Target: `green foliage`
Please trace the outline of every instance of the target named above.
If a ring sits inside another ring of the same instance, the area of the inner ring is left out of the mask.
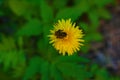
[[[111,17],[110,13],[106,10],[102,8],[101,8],[96,11],[98,11],[98,15],[102,18],[106,19],[110,19]],[[102,12],[102,13],[101,14],[101,12]]]
[[[109,76],[106,70],[105,69],[101,69],[96,72],[96,76],[95,79],[98,80],[108,80],[109,78]]]
[[[40,10],[41,14],[40,15],[43,21],[43,22],[47,23],[45,22],[49,22],[53,20],[53,10],[51,6],[49,6],[45,0],[40,0],[40,5],[39,3],[40,7]]]
[[[19,16],[24,15],[29,12],[27,12],[29,7],[28,5],[28,2],[25,0],[20,0],[22,1],[16,0],[8,0],[8,3],[13,12]]]
[[[76,21],[85,34],[84,39],[85,40],[84,45],[84,46],[80,48],[83,53],[87,53],[90,48],[90,43],[93,41],[102,41],[102,37],[100,33],[98,32],[98,28],[100,23],[100,19],[106,19],[106,20],[111,18],[110,14],[105,8],[106,5],[113,2],[113,0],[92,0],[94,1],[86,0],[52,0],[54,1],[48,0],[7,0],[3,1],[2,4],[3,5],[8,8],[2,9],[0,7],[0,16],[5,15],[7,10],[9,13],[11,24],[14,25],[15,31],[15,35],[8,35],[4,37],[2,35],[0,45],[0,65],[3,65],[3,70],[8,71],[12,68],[12,77],[16,77],[20,78],[20,80],[69,80],[91,80],[90,77],[95,77],[95,80],[116,80],[114,79],[119,80],[119,78],[113,78],[115,77],[110,78],[108,77],[109,75],[105,69],[103,68],[99,68],[97,64],[93,64],[89,65],[91,61],[86,58],[78,56],[79,55],[65,56],[59,55],[57,51],[49,44],[49,38],[48,40],[49,31],[53,26],[55,22],[59,19],[67,19],[72,18],[70,19],[74,22]],[[85,20],[81,18],[84,17],[84,14],[86,18],[87,16],[88,21],[83,21]],[[9,26],[11,32],[11,30],[12,30],[10,25],[5,23],[6,26]],[[7,35],[3,32],[0,32],[3,35]],[[9,80],[15,80],[15,79],[9,78]],[[0,80],[6,79],[4,78],[0,78]],[[6,80],[8,80],[7,77]],[[11,37],[6,37],[9,36]],[[39,77],[36,76],[38,75]]]
[[[12,38],[11,37],[9,38],[2,37],[3,40],[2,41],[0,44],[0,63],[4,64],[3,65],[3,67],[5,71],[11,68],[15,69],[16,68],[19,66],[24,65],[25,65],[25,58],[24,53],[22,49],[18,50],[16,49],[15,40]]]
[[[63,80],[63,78],[60,71],[58,69],[55,64],[52,64],[50,68],[51,77],[55,79],[56,80]]]
[[[88,73],[85,68],[84,65],[90,61],[85,58],[76,56],[72,56],[68,57],[68,56],[63,57],[65,56],[61,56],[50,60],[52,62],[49,62],[40,58],[41,57],[35,57],[31,58],[29,65],[26,70],[25,77],[24,75],[24,80],[27,80],[31,78],[37,74],[39,73],[39,76],[41,73],[41,79],[39,80],[49,80],[53,79],[58,80],[63,80],[63,76],[65,75],[66,76],[72,77],[71,76],[75,78],[79,78],[79,77],[84,79],[89,77],[90,76],[84,74],[88,74]],[[79,62],[84,63],[84,64],[80,65],[82,64],[78,64]]]
[[[60,10],[58,9],[62,9],[66,7],[68,0],[54,0],[53,3],[54,8]]]
[[[88,28],[88,24],[84,23],[86,22],[82,22],[78,25],[80,25],[80,29],[81,27],[85,33],[84,40],[85,40],[84,45],[86,46],[82,47],[81,46],[81,51],[85,53],[87,53],[90,48],[90,43],[94,41],[99,42],[103,40],[103,36],[98,32],[97,31],[97,30],[93,28],[95,27],[89,26]]]
[[[71,18],[74,22],[81,14],[80,8],[76,7],[72,7],[70,8],[65,8],[59,11],[56,16],[56,20],[64,18],[62,19],[67,19]]]
[[[43,29],[42,25],[39,20],[35,19],[31,19],[24,25],[23,26],[20,30],[19,28],[19,31],[17,33],[18,36],[33,36],[38,35],[43,32],[41,31],[43,30],[42,27]]]
[[[91,2],[92,1],[82,0],[75,0],[75,4],[80,5],[78,4],[82,4],[78,7],[80,7],[81,5],[82,9],[80,11],[83,13],[80,15],[86,14],[87,14],[87,15],[89,22],[90,23],[86,22],[88,23],[81,21],[79,24],[80,28],[81,28],[83,29],[85,33],[85,38],[84,36],[85,40],[85,44],[86,44],[84,48],[83,46],[81,50],[85,53],[87,53],[90,47],[90,42],[94,41],[99,42],[97,41],[102,41],[102,39],[103,39],[101,34],[97,31],[98,28],[100,23],[100,19],[106,19],[106,20],[111,18],[111,16],[109,12],[104,8],[106,4],[108,4],[114,2],[113,0],[101,0],[97,1],[99,0],[94,0]]]
[[[38,57],[35,57],[31,58],[31,59],[27,68],[25,72],[24,79],[22,80],[28,80],[28,79],[33,77],[36,73],[40,71],[40,67],[43,63],[42,59]]]
[[[99,7],[103,7],[107,4],[113,2],[112,0],[105,0],[97,1],[99,0],[94,0],[94,3]]]
[[[61,73],[62,75],[72,77],[77,79],[74,80],[79,79],[83,79],[83,80],[88,78],[91,76],[89,76],[85,66],[87,65],[85,64],[89,62],[90,61],[85,58],[76,56],[63,56],[65,57],[62,56],[60,57],[58,57],[56,61],[56,65],[58,69]]]
[[[76,56],[61,56],[59,57],[58,57],[56,61],[59,60],[57,61],[64,62],[77,62],[75,63],[79,62],[83,62],[85,63],[89,62],[89,60],[85,58]]]
[[[50,74],[49,76],[50,72],[49,70],[51,65],[47,62],[45,60],[44,62],[41,66],[41,71],[40,71],[42,76],[41,80],[47,80],[51,79]]]
[[[99,23],[99,16],[98,16],[96,11],[93,11],[89,12],[88,16],[90,20],[92,25],[94,26],[92,27],[97,27]]]
[[[80,10],[79,11],[83,14],[87,12],[87,10],[88,12],[91,7],[90,5],[89,7],[89,4],[87,0],[75,0],[75,5],[76,3],[75,7],[76,5]]]

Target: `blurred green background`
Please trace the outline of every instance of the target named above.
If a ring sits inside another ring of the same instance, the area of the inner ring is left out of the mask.
[[[97,53],[96,55],[97,55],[99,59],[94,59],[94,58],[91,53],[95,53],[98,52],[98,48],[101,49],[101,44],[105,42],[104,40],[105,40],[103,33],[100,26],[105,22],[109,22],[109,24],[113,16],[113,10],[119,5],[119,1],[117,0],[0,0],[0,80],[120,80],[119,75],[115,73],[116,74],[111,74],[108,69],[108,66],[104,66],[106,65],[106,56],[104,61],[104,59],[103,53],[102,55]],[[57,51],[49,44],[49,38],[46,36],[50,34],[49,30],[53,28],[53,26],[58,20],[63,19],[68,19],[71,18],[71,21],[76,23],[83,31],[85,35],[84,37],[85,43],[84,41],[84,46],[82,46],[80,51],[71,56],[65,56],[59,55]]]

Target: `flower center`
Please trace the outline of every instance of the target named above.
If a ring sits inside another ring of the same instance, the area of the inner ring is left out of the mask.
[[[56,31],[55,34],[56,38],[62,39],[67,36],[67,33],[62,30],[60,30],[60,29]]]

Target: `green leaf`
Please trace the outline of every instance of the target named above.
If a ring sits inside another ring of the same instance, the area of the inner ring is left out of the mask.
[[[54,0],[53,3],[54,7],[57,9],[61,9],[65,8],[65,7],[67,4],[68,0]]]
[[[84,46],[81,47],[81,52],[85,53],[89,53],[88,52],[90,48],[90,47],[89,43],[84,43]]]
[[[67,76],[71,77],[76,78],[75,80],[78,78],[80,78],[82,80],[83,79],[84,80],[89,77],[88,73],[89,72],[85,71],[85,66],[81,65],[78,65],[74,63],[68,62],[61,62],[63,63],[59,63],[57,66],[57,67],[61,73],[65,76]]]
[[[26,63],[25,53],[21,50],[19,51],[15,51],[13,56],[12,57],[14,58],[11,64],[13,69],[14,68],[15,68],[19,65],[25,65]]]
[[[63,80],[62,75],[59,70],[58,70],[56,65],[55,64],[51,64],[50,70],[51,74],[51,78],[52,77],[56,80]]]
[[[107,71],[105,71],[107,70],[103,68],[99,70],[98,70],[95,77],[95,80],[109,80],[109,75]]]
[[[43,65],[43,60],[39,57],[35,57],[31,58],[29,65],[26,70],[23,80],[27,80],[33,77],[33,75],[34,77],[36,73],[40,71],[40,67],[42,63]]]
[[[78,63],[76,62],[86,63],[90,61],[86,58],[78,56],[59,56],[61,57],[57,57],[56,61],[61,62],[75,62]]]
[[[92,70],[90,70],[93,75],[96,74],[97,70],[99,70],[99,68],[97,64],[92,64],[91,69]]]
[[[0,65],[2,63],[3,59],[3,55],[2,54],[4,53],[0,52]]]
[[[56,16],[55,20],[62,19],[67,19],[71,18],[72,21],[75,21],[78,17],[79,19],[79,17],[81,14],[80,8],[78,7],[72,7],[68,8],[65,8],[59,11]]]
[[[85,43],[87,43],[87,46],[89,42],[93,40],[91,35],[93,34],[94,35],[91,31],[87,33],[86,33],[83,39],[85,40]]]
[[[11,52],[10,56],[11,54],[11,60],[8,60],[12,62],[10,63],[12,67],[13,68],[17,67],[20,59],[19,58],[20,54],[19,56],[20,53],[16,51],[12,52]],[[8,56],[9,56],[9,55],[8,54]]]
[[[102,8],[97,10],[98,11],[98,15],[102,18],[106,19],[110,19],[111,17],[111,15],[106,9]]]
[[[40,21],[36,19],[32,19],[26,23],[17,33],[17,35],[22,36],[34,36],[32,35],[36,36],[34,35],[40,35],[41,34],[43,29],[42,30],[42,26]]]
[[[89,11],[90,5],[89,5],[87,0],[75,0],[75,3],[76,5],[79,9],[82,14],[88,11]]]
[[[25,66],[20,65],[19,67],[16,67],[12,73],[14,74],[11,76],[15,78],[22,77],[25,71]]]
[[[52,21],[53,17],[53,11],[51,7],[52,6],[49,6],[47,2],[45,1],[47,0],[40,0],[40,12],[41,14],[40,15],[44,23],[45,21],[45,23],[48,22],[48,23]]]
[[[66,76],[71,76],[72,77],[76,76],[76,74],[78,71],[79,67],[75,64],[68,62],[70,63],[59,63],[57,66],[57,67],[59,70],[59,72],[60,70],[62,74]]]
[[[0,16],[3,16],[4,15],[3,11],[0,10]]]
[[[113,2],[115,0],[94,0],[94,3],[99,7],[103,7],[108,4]]]
[[[93,10],[91,10],[88,14],[89,19],[91,22],[93,28],[97,28],[99,24],[99,16],[97,12]]]
[[[44,45],[46,48],[47,50],[49,48],[50,44],[49,43],[49,39],[48,35],[50,35],[50,30],[54,27],[50,25],[52,24],[46,24],[48,25],[44,25],[43,28],[43,38],[44,42],[43,40]]]
[[[79,24],[80,28],[82,28],[85,33],[87,33],[89,29],[88,26],[88,24],[84,22],[80,22]]]
[[[6,57],[5,54],[3,59],[4,63],[3,61],[4,69],[5,71],[8,70],[9,66],[10,68],[11,61],[11,57],[13,60],[13,56],[12,58],[13,54],[10,53],[12,52],[10,52],[6,54]]]
[[[102,41],[103,40],[103,36],[98,32],[94,31],[96,32],[89,31],[91,32],[87,33],[85,37],[84,36],[84,40],[87,42],[96,41]]]
[[[0,50],[2,51],[6,51],[11,50],[16,48],[15,44],[14,39],[10,37],[6,38],[5,36],[2,36],[2,41],[0,45]]]
[[[42,78],[41,76],[41,80],[50,80],[50,75],[49,77],[50,69],[50,64],[47,62],[43,62],[45,63],[42,63],[41,67],[41,71],[40,71]]]
[[[9,69],[10,68],[14,69],[15,68],[19,65],[21,64],[25,64],[26,59],[25,61],[25,59],[24,53],[21,48],[21,51],[17,50],[16,49],[15,40],[13,38],[9,37],[7,38],[3,36],[2,39],[2,43],[0,45],[0,62],[3,63],[4,69],[5,71]]]
[[[26,61],[25,59],[25,55],[24,57],[23,52],[15,51],[10,51],[8,52],[7,50],[6,52],[2,52],[3,56],[2,54],[1,57],[1,62],[3,63],[4,69],[5,71],[9,69],[10,68],[14,69],[15,68],[19,65],[24,65]],[[4,53],[5,54],[3,54],[3,53]]]
[[[21,37],[19,37],[17,43],[18,41],[18,45],[21,50],[23,46],[23,38]]]
[[[25,19],[29,19],[33,17],[33,16],[39,18],[37,17],[41,17],[39,16],[40,12],[39,14],[40,8],[39,6],[42,4],[40,4],[41,0],[8,0],[8,4],[10,8],[17,16],[21,16],[25,18]]]
[[[28,13],[28,2],[25,0],[20,0],[22,1],[16,0],[8,0],[9,7],[10,7],[13,12],[19,16],[23,15],[27,13]]]
[[[32,6],[32,8],[35,4],[37,7],[40,5],[40,0],[27,0],[29,4],[30,3]]]
[[[39,39],[39,40],[37,44],[39,50],[41,54],[44,54],[46,51],[46,47],[44,41],[44,39],[43,38]]]
[[[91,36],[94,42],[95,41],[102,41],[103,39],[103,37],[100,33],[96,32],[97,33],[93,33]]]

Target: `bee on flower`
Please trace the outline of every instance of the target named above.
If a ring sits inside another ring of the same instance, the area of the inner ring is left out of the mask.
[[[82,39],[84,35],[83,34],[82,30],[79,29],[79,26],[75,26],[75,23],[73,23],[72,24],[71,19],[66,20],[62,19],[63,20],[58,20],[58,24],[57,22],[54,26],[54,29],[49,31],[51,32],[49,33],[52,33],[48,36],[50,39],[50,43],[54,46],[56,50],[58,50],[60,54],[65,55],[67,53],[69,55],[71,55],[75,53],[73,52],[79,51],[81,46],[84,45],[81,43],[85,41]]]

